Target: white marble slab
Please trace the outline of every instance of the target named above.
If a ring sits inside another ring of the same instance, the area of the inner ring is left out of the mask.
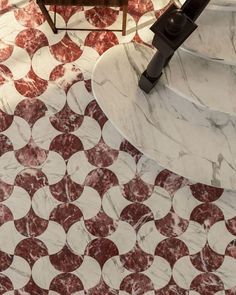
[[[197,21],[198,27],[194,33],[187,39],[183,45],[184,48],[199,56],[214,60],[225,64],[236,65],[236,12],[225,11],[219,10],[210,10],[206,9],[198,19]]]
[[[223,113],[209,110],[203,107],[198,106],[176,94],[161,83],[149,94],[144,93],[137,85],[140,76],[153,54],[153,50],[141,45],[130,43],[131,44],[119,45],[114,47],[101,56],[95,66],[92,77],[92,85],[94,95],[104,112],[119,131],[138,149],[151,158],[157,161],[160,165],[192,180],[210,185],[231,189],[236,189],[236,117]]]
[[[169,65],[165,69],[162,78],[164,84],[175,92],[180,94],[183,97],[201,106],[204,106],[211,109],[236,115],[236,66],[230,66],[200,57],[180,49],[176,52]]]
[[[207,9],[220,10],[235,11],[236,9],[236,0],[211,0],[207,6]],[[176,6],[180,6],[184,4],[186,0],[172,0],[178,5]]]
[[[236,9],[236,1],[234,0],[211,0],[208,6],[209,9],[223,10],[235,11]]]

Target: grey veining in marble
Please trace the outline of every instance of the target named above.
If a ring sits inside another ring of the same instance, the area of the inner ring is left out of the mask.
[[[168,87],[178,93],[183,97],[201,106],[205,106],[208,108],[231,114],[236,115],[236,66],[232,66],[219,63],[194,55],[184,50],[179,49],[175,54],[168,66],[165,69],[162,78],[163,83]]]
[[[236,0],[211,0],[207,6],[207,9],[219,10],[224,11],[222,10],[231,11],[235,11],[236,9]],[[173,0],[179,7],[183,5],[184,4],[186,0]]]
[[[184,48],[195,54],[215,61],[232,65],[236,65],[236,12],[224,11],[208,10],[206,9],[197,21],[198,27],[194,33],[187,39],[183,45],[183,49]]]
[[[236,11],[236,1],[234,0],[211,0],[208,6],[209,9],[221,10]]]
[[[199,106],[185,99],[160,83],[150,94],[146,94],[137,86],[139,78],[153,54],[153,49],[140,45],[131,43],[116,46],[106,52],[98,61],[95,66],[92,78],[92,84],[94,95],[106,115],[127,140],[146,155],[157,161],[160,165],[192,180],[210,185],[231,189],[236,189],[236,117],[221,112],[211,111],[204,107]]]

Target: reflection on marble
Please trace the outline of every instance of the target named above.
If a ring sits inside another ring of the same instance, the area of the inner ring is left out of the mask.
[[[199,25],[195,32],[186,40],[183,46],[186,49],[196,54],[197,55],[201,55],[212,60],[232,65],[236,65],[236,35],[235,31],[236,21],[236,12],[224,11],[218,10],[218,11],[206,9],[200,17],[198,18],[197,23]]]
[[[236,1],[234,0],[211,0],[209,4],[208,4],[206,9],[221,10],[221,11],[223,10],[234,11],[236,8]],[[173,0],[179,7],[184,4],[186,0]]]
[[[118,45],[106,52],[97,62],[92,77],[92,84],[94,95],[104,112],[121,133],[138,149],[148,156],[155,160],[162,166],[174,172],[198,182],[230,189],[236,189],[236,120],[233,116],[201,107],[183,98],[165,86],[161,82],[149,95],[140,90],[137,85],[140,76],[153,54],[153,50],[147,47],[133,43]]]
[[[235,11],[236,9],[236,1],[234,0],[211,0],[209,6],[208,4],[208,8],[212,9],[216,9],[217,11],[217,9],[222,11],[223,10]]]
[[[211,109],[235,115],[236,113],[236,101],[235,97],[236,89],[236,66],[230,66],[226,64],[217,63],[211,60],[206,59],[192,54],[187,51],[180,49],[175,54],[168,66],[164,70],[164,74],[162,77],[162,82],[169,88],[183,97],[201,106],[205,106]]]

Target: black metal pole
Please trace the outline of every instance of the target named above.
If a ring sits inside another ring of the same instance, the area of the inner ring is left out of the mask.
[[[186,1],[181,8],[182,11],[194,22],[195,22],[197,18],[198,18],[210,1],[211,0],[186,0]]]
[[[151,60],[146,69],[141,76],[139,82],[139,87],[147,93],[153,88],[158,81],[162,74],[162,70],[168,63],[172,57],[174,53],[197,27],[197,26],[194,22],[202,12],[207,5],[211,0],[187,0],[180,10],[174,4],[169,7],[166,11],[154,24],[150,29],[155,33],[153,41],[153,45],[157,48],[157,51]]]

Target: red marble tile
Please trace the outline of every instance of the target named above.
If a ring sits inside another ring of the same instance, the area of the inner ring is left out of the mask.
[[[95,287],[88,290],[85,294],[88,295],[99,295],[103,294],[110,295],[119,295],[119,291],[111,288],[108,286],[107,285],[102,279]]]
[[[57,13],[62,16],[66,23],[68,22],[72,15],[74,15],[74,14],[84,10],[83,7],[84,6],[63,6],[57,5],[56,8],[56,13]],[[49,7],[49,10],[53,12],[55,11],[55,6],[53,5]]]
[[[226,226],[228,231],[232,234],[236,236],[236,216],[228,220],[226,220]]]
[[[120,215],[120,219],[125,221],[127,222],[137,231],[140,229],[143,224],[154,219],[152,212],[149,207],[148,207],[143,204],[138,203],[134,203],[129,205],[124,208]]]
[[[29,281],[23,288],[14,291],[14,295],[24,295],[22,294],[29,295],[27,294],[34,295],[48,295],[49,291],[41,288],[37,285],[35,283],[31,277]]]
[[[205,272],[213,272],[217,270],[222,264],[224,260],[224,255],[221,255],[212,250],[208,244],[206,244],[204,248],[198,253],[190,256],[191,261],[194,267],[199,270]]]
[[[13,151],[13,147],[12,143],[8,137],[2,134],[0,134],[0,157],[7,152],[12,151]]]
[[[120,151],[123,151],[128,153],[129,154],[135,159],[136,163],[137,163],[142,156],[142,153],[136,149],[133,145],[132,145],[126,140],[124,138],[119,148]]]
[[[81,56],[82,52],[81,48],[75,43],[71,40],[68,34],[66,33],[62,40],[56,44],[53,45],[49,47],[50,49],[51,54],[59,61],[63,63],[67,63],[72,62],[79,58]],[[69,51],[68,49],[69,47]]]
[[[218,188],[198,183],[197,184],[191,185],[190,188],[192,193],[195,198],[202,202],[212,202],[220,198],[223,192],[223,189]]]
[[[221,281],[219,277],[212,273],[205,273],[199,275],[193,280],[191,284],[190,289],[195,291],[202,295],[212,295],[219,291],[220,291],[224,290],[224,286],[222,281]]]
[[[47,256],[48,254],[48,250],[47,248],[42,241],[36,238],[32,237],[33,238],[27,238],[23,240],[17,245],[15,249],[14,254],[24,258],[29,264],[31,268],[35,262],[42,257]]]
[[[134,178],[129,182],[123,185],[122,190],[123,196],[132,202],[142,202],[146,200],[150,197],[153,192],[154,186],[145,182],[139,177],[138,176]]]
[[[0,204],[0,226],[9,221],[14,220],[13,215],[11,211],[8,207],[3,204]]]
[[[103,28],[111,26],[117,19],[118,15],[119,15],[119,11],[113,9],[108,7],[95,7],[91,9],[85,11],[85,17],[89,23],[99,28]]]
[[[177,285],[176,284],[173,280],[172,278],[171,280],[168,284],[168,285],[161,289],[157,290],[155,290],[155,295],[189,295],[189,291],[184,289],[183,289]]]
[[[129,0],[128,5],[128,11],[131,16],[132,14],[132,16],[136,22],[137,22],[142,15],[148,12],[153,10],[153,4],[151,0]]]
[[[85,87],[90,94],[92,92],[91,79],[87,80],[84,80],[84,83]],[[94,102],[96,102],[95,99]],[[97,105],[99,108],[98,104]]]
[[[87,158],[89,163],[90,163],[94,166],[99,167],[106,167],[111,165],[116,161],[119,154],[119,151],[113,149],[106,144],[102,138],[97,145],[91,149],[85,151],[85,154]]]
[[[78,292],[81,290],[83,290],[83,285],[79,278],[75,275],[71,273],[63,273],[58,275],[52,280],[52,281],[50,285],[50,290],[57,292],[60,294],[67,295],[71,295],[76,292]]]
[[[106,191],[110,189],[112,187],[118,185],[118,180],[116,175],[111,171],[107,169],[103,168],[99,168],[90,172],[87,176],[85,180],[84,185],[89,186],[95,189],[100,195],[102,197]]]
[[[99,264],[101,267],[102,268],[106,261],[114,256],[117,256],[119,253],[117,247],[111,240],[104,238],[99,238],[90,242],[87,246],[85,251],[85,255],[93,257]]]
[[[177,261],[181,258],[190,254],[188,248],[185,243],[180,240],[176,238],[167,238],[158,244],[155,250],[155,255],[163,257],[163,258],[167,260],[172,268],[176,262]]]
[[[155,181],[155,185],[162,187],[167,191],[168,191],[170,195],[172,195],[178,190],[182,187],[188,185],[190,182],[186,179],[183,177],[176,174],[165,169],[158,174]]]
[[[12,263],[13,259],[13,255],[11,255],[7,253],[0,251],[0,272],[4,271],[5,270],[10,267],[10,266]]]
[[[14,186],[6,183],[0,179],[0,202],[1,202],[7,199],[11,196]]]
[[[107,215],[107,214],[102,211],[100,211],[97,215],[90,219],[86,220],[85,221],[85,225],[88,231],[92,234],[97,237],[105,237],[111,235],[117,229],[118,223]]]
[[[38,236],[42,234],[47,228],[48,224],[49,221],[42,218],[35,214],[35,213],[32,208],[31,208],[27,214],[23,217],[20,219],[14,220],[14,223],[16,228],[18,232],[27,237],[33,238]]]
[[[149,254],[145,252],[139,247],[138,243],[137,242],[135,246],[132,250],[125,254],[121,255],[120,256],[120,260],[123,266],[131,272],[135,272],[135,273],[144,271],[149,268],[152,264],[154,259],[154,255]]]
[[[48,151],[41,148],[36,145],[32,138],[31,138],[28,144],[22,148],[16,151],[15,152],[15,156],[19,163],[24,166],[27,167],[32,167],[39,166],[43,164],[47,158],[48,154]]]
[[[80,185],[72,181],[69,175],[66,174],[61,181],[55,184],[49,186],[50,191],[54,198],[61,202],[72,202],[79,198],[81,195],[83,191],[83,187]]]
[[[135,274],[130,274],[130,275],[124,278],[120,286],[120,290],[126,291],[128,294],[143,295],[147,292],[150,291],[154,290],[154,288],[152,282],[148,277],[143,274],[139,273],[133,273]]]
[[[0,62],[2,62],[8,59],[11,55],[13,51],[14,47],[13,45],[10,45],[1,40],[0,41]],[[1,2],[0,4],[0,11],[1,9]]]
[[[159,220],[156,220],[155,223],[156,227],[159,232],[167,237],[176,237],[180,235],[184,232],[185,232],[189,224],[189,221],[178,216],[175,212],[171,211],[163,218]]]
[[[9,4],[9,0],[1,0],[0,5],[0,14],[4,12],[7,8]]]
[[[42,14],[40,9],[36,3],[35,1],[30,1],[23,6],[25,7],[19,8],[14,10],[15,17],[18,22],[23,26],[31,28],[35,28],[42,24],[45,20],[44,16]]]
[[[61,251],[55,254],[49,256],[50,260],[50,261],[53,266],[59,271],[64,272],[72,272],[78,268],[79,267],[80,267],[83,261],[83,258],[79,255],[74,254],[71,249],[70,250],[66,244]]]
[[[18,116],[22,118],[27,121],[31,128],[33,126],[35,122],[46,114],[47,108],[43,102],[40,100],[35,98],[33,99],[25,99],[20,102],[16,107],[14,113],[14,115]]]
[[[42,79],[36,75],[32,68],[31,69],[27,75],[24,78],[17,80],[14,81],[15,87],[20,94],[26,97],[32,98],[35,97],[42,95],[46,90],[48,85],[48,82],[47,81]]]
[[[118,44],[119,42],[116,36],[113,32],[90,32],[86,38],[85,41],[85,46],[88,46],[94,48],[100,55],[113,46]]]
[[[38,49],[45,46],[48,46],[48,42],[47,38],[43,32],[37,29],[29,28],[27,29],[22,31],[16,36],[15,43],[18,46],[25,49],[27,51],[31,58]],[[1,52],[0,54],[1,56]]]
[[[48,185],[48,181],[45,175],[41,170],[32,168],[27,168],[23,170],[17,175],[17,176],[15,180],[15,185],[19,186],[23,188],[28,192],[31,197],[33,197],[34,194],[38,189]]]
[[[0,86],[7,82],[11,81],[13,77],[13,76],[9,68],[4,65],[1,65],[0,63]]]
[[[72,132],[78,129],[81,125],[83,121],[83,116],[77,114],[71,110],[67,104],[65,104],[65,105],[61,111],[50,117],[50,121],[54,128],[62,132],[68,133],[66,132]]]
[[[53,209],[50,215],[50,220],[54,221],[58,223],[62,226],[63,226],[64,230],[67,232],[71,226],[72,225],[76,222],[80,220],[83,216],[82,212],[81,211],[78,207],[73,204],[67,203],[66,203],[58,205],[55,209]]]
[[[13,119],[13,116],[11,115],[9,115],[4,112],[0,109],[0,132],[2,132],[7,129],[9,128],[12,123]]]
[[[107,121],[108,120],[104,113],[103,113],[101,109],[95,100],[92,100],[87,106],[85,110],[84,115],[88,116],[95,119],[99,124],[101,128],[102,128]]]
[[[227,255],[231,257],[236,259],[236,239],[232,241],[231,241],[227,247],[225,251],[225,255]]]
[[[50,74],[50,78],[49,76],[50,81],[55,81],[57,85],[63,89],[64,89],[65,93],[69,93],[68,92],[71,86],[75,83],[84,79],[80,69],[74,64],[70,63],[72,64],[65,64],[59,65],[54,68]]]
[[[205,228],[208,228],[218,221],[224,220],[224,216],[222,211],[215,205],[211,203],[204,203],[194,208],[194,209],[191,214],[190,219],[204,225]]]
[[[57,136],[51,141],[51,143],[49,149],[52,151],[54,151],[61,155],[64,159],[66,161],[75,153],[79,151],[83,150],[83,145],[80,139],[76,136],[72,134],[61,134]]]
[[[10,278],[9,278],[3,274],[1,274],[0,279],[0,295],[2,295],[6,293],[8,291],[10,291],[14,289],[13,286],[12,282],[11,282]]]

